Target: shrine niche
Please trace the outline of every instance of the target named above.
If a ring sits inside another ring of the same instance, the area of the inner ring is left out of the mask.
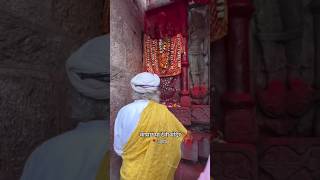
[[[157,74],[160,78],[161,103],[165,104],[187,128],[193,135],[193,141],[190,143],[183,143],[182,148],[182,160],[176,174],[176,179],[180,179],[184,177],[182,172],[189,168],[192,170],[199,169],[192,175],[188,179],[196,179],[200,172],[199,167],[204,168],[204,164],[208,158],[210,153],[210,141],[211,137],[210,128],[210,105],[209,90],[211,86],[210,77],[210,1],[193,2],[183,1],[176,1],[154,8],[148,9],[145,13],[144,21],[143,58],[143,70]],[[154,4],[146,7],[154,7]]]

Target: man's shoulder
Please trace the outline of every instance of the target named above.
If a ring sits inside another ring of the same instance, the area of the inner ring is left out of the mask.
[[[45,141],[37,147],[38,152],[39,151],[61,151],[59,150],[64,151],[63,149],[74,148],[82,144],[78,142],[94,142],[90,140],[93,139],[100,140],[103,135],[104,137],[107,133],[105,129],[100,127],[94,128],[87,127],[84,125],[80,127],[79,126],[71,130],[65,132],[56,136],[52,137],[49,139]]]
[[[165,105],[159,103],[155,103],[157,108],[160,108],[166,111],[169,111],[168,107]]]
[[[127,104],[120,109],[120,111],[123,110],[130,109],[128,108],[132,108],[137,104],[134,102],[130,102],[132,103]]]
[[[121,109],[117,112],[120,113],[126,112],[134,108],[134,106],[133,102],[131,103],[130,103],[120,108]]]
[[[130,110],[135,109],[141,106],[143,107],[144,105],[148,104],[148,101],[138,102],[134,101],[122,107],[119,111],[120,112],[126,111]]]
[[[151,101],[150,105],[151,103],[151,108],[154,108],[159,110],[163,112],[164,113],[171,113],[171,112],[166,105],[156,102]]]
[[[58,135],[50,138],[45,141],[36,148],[35,152],[42,152],[57,151],[57,148],[64,147],[65,147],[69,146],[73,136],[74,136],[74,130],[75,132],[74,128],[73,130],[68,131]]]
[[[150,101],[150,104],[158,108],[162,108],[167,109],[167,106],[158,102],[152,101]]]

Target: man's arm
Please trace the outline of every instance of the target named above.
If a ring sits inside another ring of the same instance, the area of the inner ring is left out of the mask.
[[[113,147],[114,145],[114,150],[118,156],[122,156],[121,155],[123,151],[122,150],[123,147],[122,146],[122,140],[121,136],[123,128],[122,121],[123,118],[121,117],[123,116],[121,110],[120,110],[117,115],[115,122],[114,129],[114,142]]]
[[[121,155],[123,151],[122,150],[122,140],[121,142],[122,137],[121,136],[123,128],[122,116],[121,110],[120,110],[117,115],[114,126],[114,137],[113,141],[114,141],[113,145],[114,147],[114,151],[111,152],[110,157],[110,176],[111,180],[116,180],[120,179],[120,171],[122,163],[122,160]]]

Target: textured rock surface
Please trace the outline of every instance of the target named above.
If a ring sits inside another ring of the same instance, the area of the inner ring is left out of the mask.
[[[69,55],[74,50],[87,40],[100,34],[102,25],[101,21],[103,9],[104,0],[83,1],[69,0],[46,0],[42,1],[20,0],[6,1],[2,0],[0,10],[0,130],[0,180],[15,180],[19,178],[26,159],[36,146],[40,144],[44,141],[68,129],[71,123],[68,103],[68,90],[70,86],[65,74],[65,62]]]
[[[111,59],[110,68],[111,66],[110,98],[111,109],[110,110],[110,130],[113,134],[113,127],[116,115],[120,108],[131,101],[131,94],[130,79],[137,73],[142,71],[142,16],[141,12],[133,2],[125,0],[112,0],[110,6],[110,28],[111,46],[110,53]],[[110,179],[113,180],[119,179],[119,171],[121,164],[121,160],[112,153],[111,160],[111,172]],[[113,135],[110,138],[113,139]]]
[[[111,47],[110,52],[111,50],[111,92],[110,90],[112,108],[111,106],[111,124],[113,124],[114,119],[117,112],[122,106],[131,101],[130,96],[131,92],[130,83],[130,79],[137,73],[142,71],[142,30],[141,15],[139,10],[135,7],[133,3],[130,3],[125,0],[119,1],[111,1],[111,8]]]

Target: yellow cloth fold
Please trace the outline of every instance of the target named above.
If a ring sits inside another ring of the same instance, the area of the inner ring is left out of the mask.
[[[109,152],[106,152],[104,157],[101,162],[96,178],[96,180],[109,180],[109,159],[110,155],[109,157]]]
[[[121,180],[173,180],[175,172],[181,158],[181,143],[184,137],[187,133],[187,130],[167,108],[166,106],[150,101],[148,105],[142,113],[138,124],[135,130],[132,134],[124,148],[122,156],[123,161],[120,172],[121,176]],[[173,134],[163,134],[157,137],[141,137],[142,133],[171,133]],[[177,135],[177,133],[181,133],[179,137],[169,135]]]

